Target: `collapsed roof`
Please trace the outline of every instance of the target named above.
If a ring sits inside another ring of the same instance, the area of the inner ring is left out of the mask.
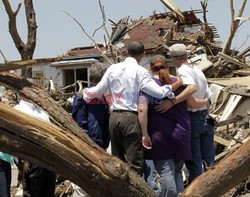
[[[210,50],[219,46],[214,39],[219,37],[219,36],[215,27],[210,24],[201,22],[201,20],[196,17],[196,14],[203,13],[203,10],[192,10],[183,12],[184,20],[180,20],[177,16],[169,12],[157,14],[156,13],[146,18],[141,18],[129,21],[129,17],[122,19],[116,23],[110,20],[113,26],[112,29],[112,35],[111,44],[119,51],[123,52],[127,44],[132,40],[139,40],[143,42],[145,46],[146,53],[160,53],[168,51],[168,47],[174,43],[182,41],[185,45],[186,44],[209,46]],[[69,51],[65,56],[77,56],[100,55],[100,51],[94,46],[92,47],[76,48]],[[106,50],[105,46],[98,45],[102,52]]]
[[[215,45],[216,43],[214,39],[219,37],[216,30],[215,26],[209,26],[209,24],[201,22],[195,15],[203,12],[199,10],[192,10],[183,12],[184,20],[182,21],[172,13],[154,14],[146,18],[142,18],[134,20],[128,23],[128,19],[122,19],[116,24],[113,23],[114,27],[113,27],[111,43],[117,47],[117,48],[122,49],[132,40],[139,40],[144,43],[146,52],[164,52],[168,51],[168,47],[177,42],[182,42],[186,44],[203,45],[203,46],[210,45]]]

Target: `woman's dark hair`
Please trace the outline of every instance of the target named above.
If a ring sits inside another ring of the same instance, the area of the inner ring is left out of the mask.
[[[166,60],[165,56],[161,55],[156,55],[152,57],[150,63],[150,68],[152,72],[157,72],[159,73],[159,77],[160,81],[164,84],[170,84],[171,82],[169,77],[169,73],[166,70],[167,67]]]
[[[128,45],[127,47],[128,55],[132,57],[133,57],[143,54],[145,49],[143,43],[139,41],[135,40],[136,41],[131,41]]]

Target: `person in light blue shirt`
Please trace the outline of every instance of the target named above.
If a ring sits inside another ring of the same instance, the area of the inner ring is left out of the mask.
[[[15,163],[13,161],[13,160],[12,156],[6,153],[0,151],[0,196],[3,197],[10,197],[11,178],[11,164]]]
[[[10,197],[11,177],[11,164],[15,163],[11,155],[8,154],[0,151],[0,197]],[[4,98],[2,94],[0,97],[0,102],[6,103],[7,100],[5,99]]]

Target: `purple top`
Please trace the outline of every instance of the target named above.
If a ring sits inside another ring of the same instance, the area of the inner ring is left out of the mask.
[[[152,149],[146,150],[145,155],[145,159],[158,160],[165,160],[169,159],[182,160],[191,160],[191,133],[190,120],[189,115],[187,109],[186,102],[184,101],[175,105],[164,113],[156,112],[154,108],[159,101],[159,99],[154,98],[146,94],[149,100],[148,111],[148,131],[152,141]],[[184,87],[181,87],[175,91],[175,95],[180,94],[184,89]],[[153,78],[159,86],[163,85],[158,78]],[[176,78],[171,78],[171,81],[176,81]]]

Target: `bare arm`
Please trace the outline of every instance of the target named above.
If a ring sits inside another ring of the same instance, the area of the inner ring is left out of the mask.
[[[145,148],[150,149],[152,148],[152,143],[150,138],[148,134],[147,126],[148,122],[148,115],[147,117],[148,109],[147,98],[145,96],[141,96],[139,97],[138,112],[138,118],[139,122],[142,132],[142,143]]]
[[[181,86],[183,85],[183,82],[181,78],[177,77],[176,80],[177,78],[176,83],[175,81],[172,85],[171,83],[172,87],[172,90],[173,92]]]
[[[153,80],[151,75],[150,75],[148,71],[144,70],[142,70],[143,73],[141,74],[140,79],[140,90],[146,93],[147,94],[152,96],[156,98],[162,98],[167,97],[171,99],[175,97],[175,96],[172,89],[172,85],[168,85],[160,86]],[[182,80],[179,80],[173,87],[174,89],[177,88],[178,85],[182,85]]]
[[[196,109],[204,106],[209,104],[209,100],[207,98],[203,99],[198,99],[191,96],[187,99],[187,105],[189,108]]]
[[[174,104],[176,104],[181,102],[187,99],[191,96],[192,96],[193,93],[196,92],[197,88],[196,85],[188,85],[174,100]]]
[[[159,112],[163,113],[167,111],[169,109],[174,105],[183,101],[187,99],[197,90],[196,85],[188,85],[180,94],[173,99],[171,100],[167,100],[163,101],[163,103],[159,105],[158,104],[155,108],[157,112]]]

